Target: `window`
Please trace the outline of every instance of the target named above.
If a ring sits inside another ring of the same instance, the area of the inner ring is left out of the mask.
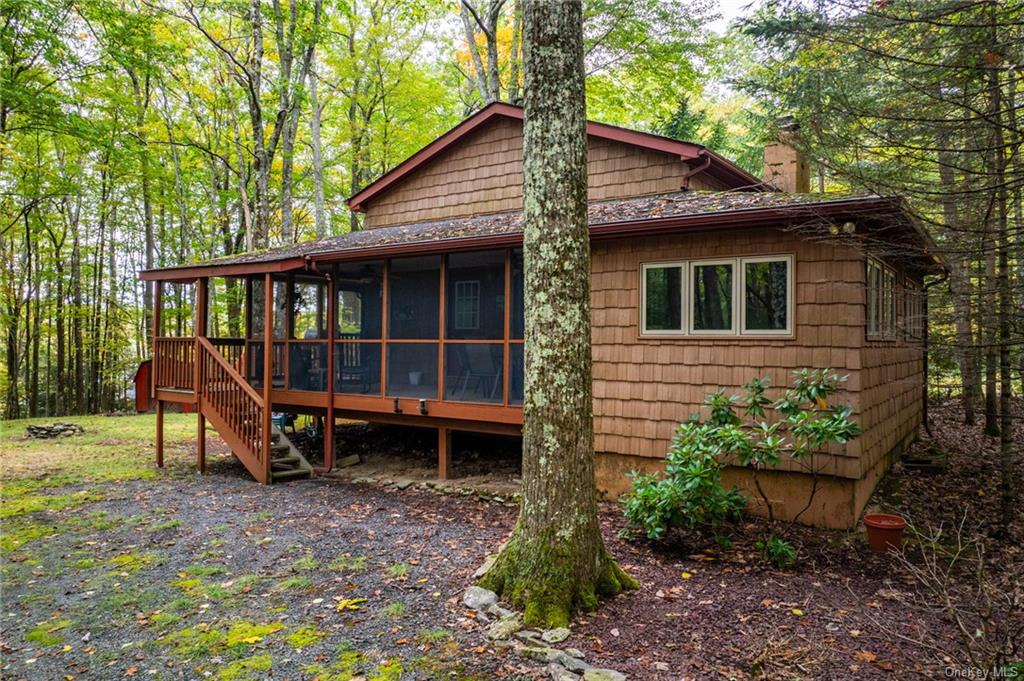
[[[743,298],[742,309],[742,332],[746,334],[791,334],[792,268],[792,257],[743,258],[742,281]]]
[[[691,332],[696,333],[731,333],[734,329],[733,311],[734,265],[732,261],[724,262],[693,263],[691,280],[693,286]]]
[[[457,331],[476,330],[480,328],[480,281],[457,281],[455,285],[455,315],[454,326]]]
[[[648,335],[787,335],[792,333],[793,267],[792,255],[777,255],[716,260],[643,264],[641,270],[641,334]]]
[[[896,274],[894,270],[873,258],[868,258],[867,263],[867,335],[875,338],[893,339],[896,334]]]
[[[924,319],[924,295],[920,287],[915,282],[907,281],[905,288],[904,331],[906,338],[914,340],[923,340],[925,328]]]
[[[642,293],[641,328],[644,333],[680,333],[684,332],[683,321],[683,283],[685,264],[666,264],[662,265],[643,265],[642,274],[644,283]]]

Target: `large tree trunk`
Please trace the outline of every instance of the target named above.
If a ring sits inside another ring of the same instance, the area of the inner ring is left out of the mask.
[[[310,132],[313,169],[314,209],[314,221],[317,238],[327,237],[328,233],[325,205],[321,140],[321,129],[322,109],[318,98],[315,53],[311,57],[309,77],[310,117]]]
[[[532,626],[565,626],[577,609],[594,610],[598,595],[613,595],[637,584],[614,563],[604,546],[598,525],[593,460],[593,435],[590,308],[590,254],[587,215],[587,178],[581,5],[578,1],[551,3],[535,0],[527,3],[524,14],[525,121],[524,126],[524,231],[526,338],[526,375],[523,436],[523,497],[520,516],[508,544],[482,582],[525,610],[525,622]]]

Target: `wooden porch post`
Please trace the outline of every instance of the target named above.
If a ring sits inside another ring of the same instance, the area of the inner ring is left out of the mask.
[[[272,408],[271,393],[272,371],[273,335],[273,283],[270,273],[265,273],[264,278],[264,344],[263,367],[263,399],[264,403],[262,431],[263,477],[259,482],[266,484],[270,482],[271,460],[271,418]]]
[[[156,399],[156,465],[161,468],[164,466],[163,447],[163,436],[164,414],[162,401],[156,398],[157,393],[158,377],[157,371],[160,363],[157,357],[157,339],[160,335],[161,329],[162,287],[163,281],[153,281],[155,288],[152,331],[152,351],[153,355],[150,372],[150,400]]]
[[[452,441],[452,432],[448,428],[442,427],[438,429],[438,477],[441,481],[449,479],[450,473],[450,457]]]
[[[202,371],[201,351],[198,338],[207,336],[208,298],[208,278],[198,278],[196,282],[196,317],[194,325],[195,333],[194,394],[196,398],[196,406],[198,433],[197,444],[197,466],[201,475],[206,473],[206,425],[203,413],[203,384],[204,378]]]
[[[332,470],[334,462],[334,427],[335,413],[334,400],[335,378],[335,347],[336,325],[336,285],[333,271],[328,274],[327,293],[328,302],[327,317],[328,336],[327,341],[327,383],[326,387],[327,395],[327,403],[324,427],[324,464],[321,473],[327,473]]]

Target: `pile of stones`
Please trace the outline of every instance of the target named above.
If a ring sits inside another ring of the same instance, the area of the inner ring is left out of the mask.
[[[627,676],[615,670],[595,667],[586,662],[584,653],[574,648],[569,647],[562,649],[554,647],[567,639],[571,633],[569,629],[563,627],[547,630],[525,629],[520,614],[498,605],[496,593],[477,586],[471,586],[463,594],[463,605],[476,612],[477,621],[486,626],[486,635],[494,647],[507,649],[519,656],[538,662],[547,664],[547,671],[553,681],[626,681]]]
[[[84,429],[76,424],[59,422],[47,425],[30,425],[26,427],[27,437],[34,439],[50,439],[60,437],[66,437],[83,433]]]

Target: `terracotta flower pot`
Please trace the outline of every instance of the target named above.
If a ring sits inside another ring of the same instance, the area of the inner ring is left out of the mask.
[[[864,525],[866,526],[869,546],[874,553],[885,553],[891,550],[899,550],[902,545],[904,531],[907,523],[901,516],[881,513],[873,513],[864,515]]]

